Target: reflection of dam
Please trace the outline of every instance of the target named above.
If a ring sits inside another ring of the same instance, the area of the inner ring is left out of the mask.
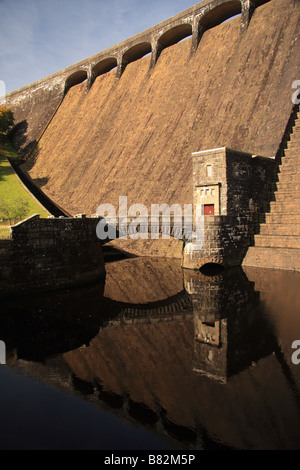
[[[126,325],[142,323],[147,323],[166,322],[184,320],[188,318],[186,317],[192,318],[193,312],[190,298],[184,291],[178,294],[158,302],[148,303],[143,305],[122,303],[113,301],[109,299],[105,299],[105,305],[113,315],[111,320],[104,327],[118,325]]]
[[[276,337],[271,315],[265,313],[254,286],[240,269],[209,277],[197,273],[181,271],[177,264],[170,261],[132,259],[107,265],[107,277],[101,309],[97,308],[100,296],[87,291],[73,321],[75,325],[79,322],[81,330],[87,333],[85,339],[78,334],[76,342],[70,342],[76,326],[68,339],[67,330],[61,331],[66,340],[65,348],[58,343],[44,358],[44,362],[32,361],[33,355],[27,354],[25,340],[18,349],[20,337],[11,339],[10,346],[15,348],[16,354],[10,365],[57,388],[79,396],[112,413],[122,420],[133,420],[161,436],[170,439],[174,448],[219,448],[256,449],[300,448],[299,436],[300,412],[291,377],[282,361],[282,354],[277,355],[278,344],[282,345],[280,321],[276,323]],[[90,310],[85,312],[86,328],[82,317],[77,315],[83,309],[89,296]],[[175,318],[181,301],[187,307],[179,320]],[[161,313],[163,321],[158,321],[159,309],[172,309],[178,308],[174,316],[165,310]],[[46,331],[47,322],[39,325],[41,331]],[[29,338],[27,348],[33,349]],[[154,274],[157,266],[158,279]]]

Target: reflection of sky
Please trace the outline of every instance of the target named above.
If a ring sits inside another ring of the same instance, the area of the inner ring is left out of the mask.
[[[49,2],[45,0],[0,0],[0,79],[6,82],[6,93],[51,74],[116,44],[194,5],[198,1],[190,0],[117,0],[88,0],[84,2],[77,0],[53,0]]]
[[[6,425],[0,427],[0,450],[7,450],[101,450],[105,449],[132,450],[168,449],[167,444],[145,429],[133,425],[129,422],[122,422],[112,415],[77,397],[62,393],[37,380],[33,380],[6,366],[0,366],[0,421]]]

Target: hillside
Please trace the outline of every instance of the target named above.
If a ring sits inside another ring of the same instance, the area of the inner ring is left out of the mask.
[[[115,83],[115,69],[98,77],[89,92],[85,92],[86,83],[72,86],[39,143],[39,152],[35,162],[29,162],[23,167],[52,199],[71,213],[94,213],[100,203],[111,203],[118,207],[118,196],[128,195],[128,204],[177,203],[192,203],[192,175],[191,152],[224,146],[269,157],[276,155],[291,109],[291,84],[297,78],[300,55],[299,46],[295,39],[299,33],[299,3],[288,0],[274,0],[256,9],[247,32],[241,35],[239,16],[205,32],[194,55],[190,55],[191,37],[163,50],[153,70],[149,73],[150,55],[128,64],[119,81]]]
[[[7,158],[11,158],[16,157],[16,155],[10,144],[1,140],[0,143],[0,201],[4,201],[8,204],[12,204],[16,201],[26,201],[28,211],[25,217],[28,217],[34,214],[40,214],[41,217],[47,217],[49,214],[27,190],[26,190],[13,170]],[[8,221],[0,224],[0,238],[6,237],[9,233],[9,229],[7,225]],[[5,217],[1,213],[1,207],[0,210],[0,218]]]

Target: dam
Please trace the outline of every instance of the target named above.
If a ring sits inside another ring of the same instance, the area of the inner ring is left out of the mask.
[[[203,461],[203,450],[300,450],[300,383],[299,352],[294,345],[300,344],[299,147],[299,105],[293,85],[299,76],[300,1],[296,0],[204,0],[183,12],[119,44],[7,95],[7,103],[13,109],[16,124],[11,137],[19,156],[14,168],[39,198],[42,193],[60,211],[42,219],[37,214],[11,227],[11,239],[1,240],[0,295],[0,392],[1,408],[0,449],[131,450],[191,453],[199,466]],[[200,205],[203,224],[203,245],[176,232],[178,219],[170,215],[169,238],[159,215],[154,225],[156,238],[146,237],[153,220],[137,223],[141,206],[150,214],[154,205],[182,208],[191,207],[191,223]],[[129,209],[122,227],[138,229],[133,237],[122,237],[119,199],[125,196]],[[104,220],[103,229],[113,222],[117,236],[99,240],[97,226]],[[101,205],[117,209],[111,220],[98,212]]]
[[[139,203],[148,207],[152,204],[200,204],[213,207],[214,212],[207,215],[205,233],[206,247],[191,257],[189,247],[184,247],[183,266],[196,269],[209,261],[228,266],[246,263],[283,269],[299,270],[299,234],[291,231],[289,220],[294,220],[299,229],[299,204],[285,206],[286,183],[290,174],[287,161],[291,160],[298,179],[297,146],[297,109],[292,100],[292,85],[297,78],[299,67],[299,2],[292,0],[255,1],[251,0],[201,2],[178,15],[92,57],[7,95],[7,103],[13,109],[16,119],[14,143],[24,161],[21,169],[31,177],[46,195],[71,214],[85,213],[89,216],[95,213],[99,204],[108,203],[116,206],[119,196],[127,196],[129,205]],[[278,216],[284,223],[277,237],[277,229],[268,236],[258,236],[267,213],[276,204]],[[148,243],[150,252],[172,255],[172,248]],[[136,253],[136,245],[119,241],[115,245]],[[212,150],[224,149],[223,164]],[[201,199],[201,190],[214,195],[212,199]],[[297,183],[290,198],[297,200],[299,192]],[[281,184],[277,186],[279,173],[287,174]],[[268,250],[279,255],[263,257]],[[172,256],[179,256],[177,245]],[[287,143],[289,156],[285,157]]]

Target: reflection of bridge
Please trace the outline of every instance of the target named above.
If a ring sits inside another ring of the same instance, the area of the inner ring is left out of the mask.
[[[192,318],[193,313],[193,309],[190,297],[186,292],[183,291],[173,296],[159,301],[142,304],[133,304],[118,302],[104,297],[104,306],[107,306],[112,314],[110,319],[105,325],[105,327],[110,326],[123,325],[138,324],[142,323],[149,324],[161,322],[176,321],[184,320],[188,318]]]

